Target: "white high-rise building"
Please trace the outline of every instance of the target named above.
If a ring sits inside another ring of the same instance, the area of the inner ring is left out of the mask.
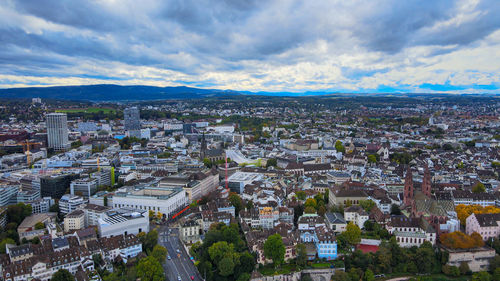
[[[65,113],[51,113],[47,115],[46,125],[47,127],[48,147],[57,150],[65,150],[69,148],[70,144],[68,139],[68,135],[67,116]]]

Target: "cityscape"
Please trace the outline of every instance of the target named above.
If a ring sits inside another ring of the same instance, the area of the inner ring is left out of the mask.
[[[0,281],[468,281],[500,281],[500,5],[494,0],[419,1],[376,0],[370,1],[230,0],[146,0],[142,1],[112,0],[10,0],[0,1],[0,227]]]

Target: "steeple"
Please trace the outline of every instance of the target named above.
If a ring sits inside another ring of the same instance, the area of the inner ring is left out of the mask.
[[[410,205],[413,200],[414,196],[413,183],[413,177],[412,172],[409,165],[408,166],[405,178],[404,193],[404,204],[406,205]]]
[[[429,170],[427,164],[425,164],[424,177],[423,176],[422,189],[422,193],[426,195],[427,197],[431,197],[431,179]]]
[[[205,136],[205,132],[203,132],[201,143],[200,152],[200,160],[203,161],[205,157],[206,153],[207,147]]]

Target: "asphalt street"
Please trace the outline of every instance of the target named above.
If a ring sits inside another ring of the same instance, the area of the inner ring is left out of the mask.
[[[179,236],[179,232],[177,228],[169,228],[166,226],[161,226],[159,233],[159,244],[166,248],[171,259],[167,259],[164,264],[164,268],[166,276],[169,281],[175,281],[179,280],[185,281],[192,280],[192,275],[195,280],[203,280],[190,258],[189,254],[185,250]],[[169,233],[169,229],[172,231]],[[179,253],[176,251],[179,250]]]

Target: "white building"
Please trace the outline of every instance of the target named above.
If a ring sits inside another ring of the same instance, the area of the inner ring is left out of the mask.
[[[68,232],[72,230],[76,230],[83,229],[85,226],[85,215],[83,211],[81,210],[76,210],[66,215],[64,219],[64,232]]]
[[[147,211],[130,208],[116,208],[108,211],[104,214],[102,218],[98,219],[98,228],[100,237],[111,237],[124,234],[132,234],[136,235],[141,232],[145,232],[149,231],[149,216]]]
[[[122,208],[126,207],[146,211],[161,212],[165,217],[169,217],[184,207],[188,204],[188,197],[185,191],[181,188],[146,187],[146,188],[132,192],[118,192],[113,196],[113,208]]]
[[[65,113],[48,113],[47,116],[46,123],[47,129],[48,147],[57,150],[65,150],[69,148],[70,144],[68,139],[68,135],[67,116]]]
[[[59,201],[59,208],[61,213],[63,214],[67,214],[77,209],[78,206],[84,204],[85,202],[83,198],[79,196],[73,196],[68,194],[64,194]]]
[[[358,205],[354,205],[350,207],[349,207],[344,210],[344,217],[347,222],[352,222],[357,225],[360,229],[363,229],[364,225],[365,222],[369,219],[369,215],[368,214],[363,208]]]
[[[99,205],[97,205],[89,203],[90,204],[79,205],[78,209],[83,211],[84,215],[85,227],[93,226],[97,226],[99,223],[99,219],[102,219],[111,208]]]
[[[28,202],[25,203],[31,205],[32,212],[33,214],[48,213],[51,206],[55,204],[55,200],[50,197],[44,197],[34,201]]]

